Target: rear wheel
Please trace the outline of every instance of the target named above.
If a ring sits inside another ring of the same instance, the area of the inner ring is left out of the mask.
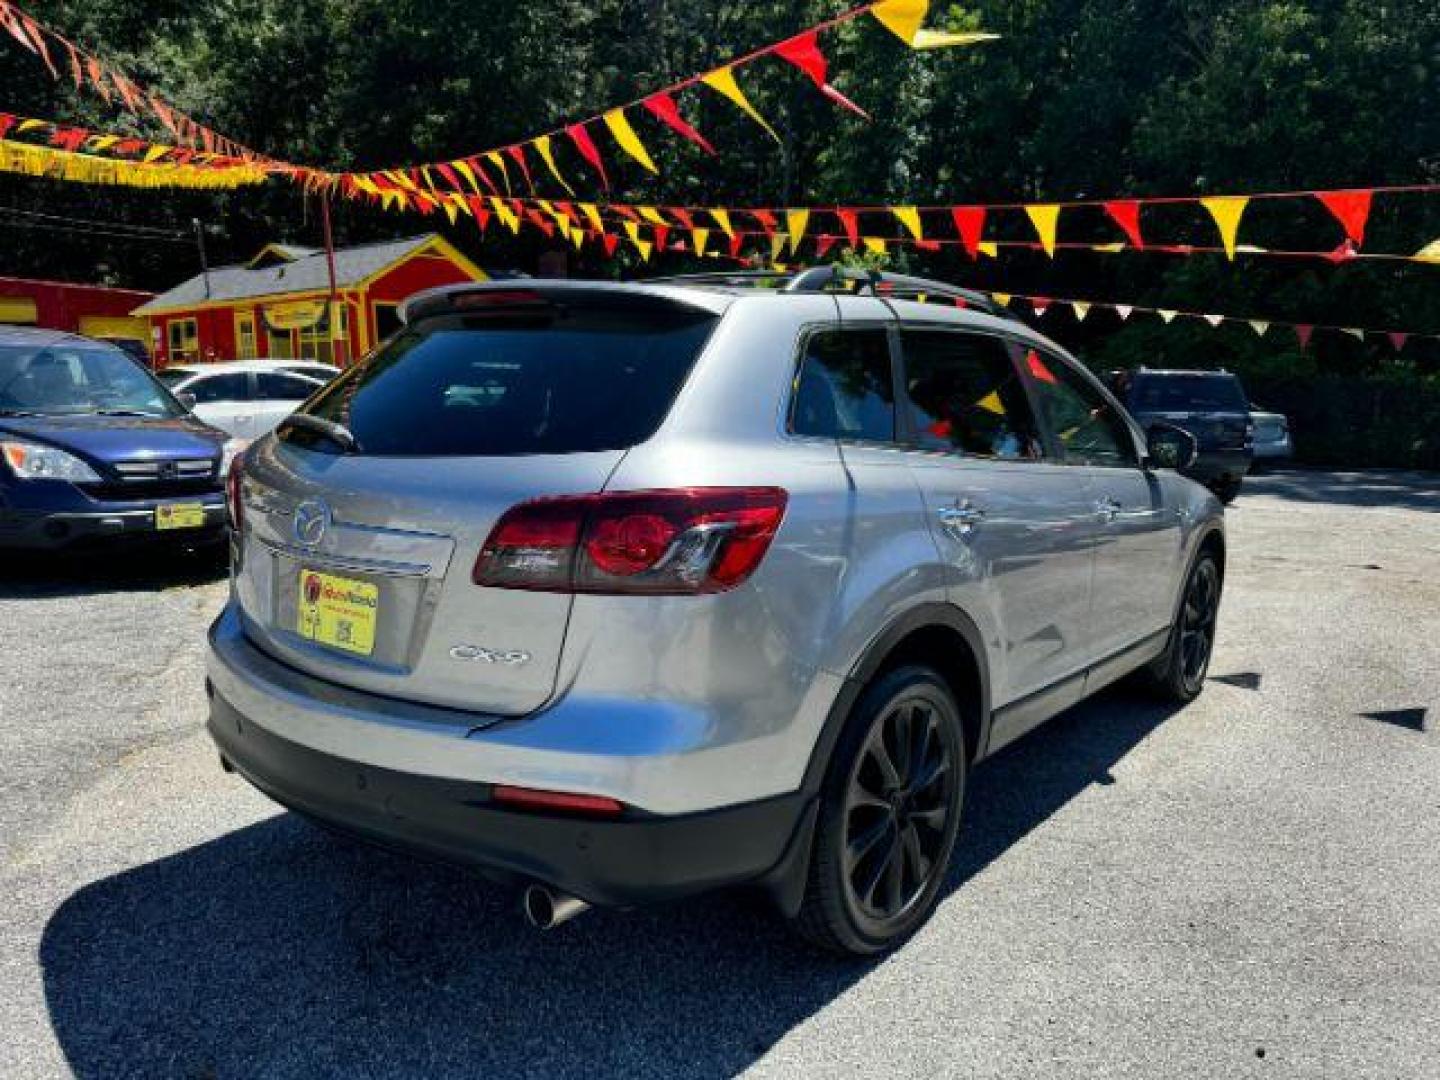
[[[965,791],[967,766],[959,707],[947,683],[929,667],[908,666],[885,674],[867,689],[851,714],[826,775],[804,902],[796,922],[802,935],[826,950],[869,956],[897,946],[927,920],[936,903],[956,841]]]
[[[1192,567],[1185,588],[1184,598],[1166,650],[1152,665],[1149,672],[1154,687],[1166,698],[1183,703],[1193,700],[1201,692],[1210,662],[1221,594],[1222,578],[1217,558],[1211,551],[1201,553]]]

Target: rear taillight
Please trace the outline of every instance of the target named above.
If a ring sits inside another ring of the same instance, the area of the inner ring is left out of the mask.
[[[234,456],[230,463],[225,482],[226,486],[226,500],[232,529],[237,535],[242,531],[244,520],[244,511],[242,495],[242,489],[244,466],[244,451]]]
[[[481,586],[562,592],[678,595],[721,592],[738,586],[756,570],[782,521],[788,496],[779,488],[692,488],[608,493],[537,500],[513,507],[496,524],[478,557],[472,579]]]

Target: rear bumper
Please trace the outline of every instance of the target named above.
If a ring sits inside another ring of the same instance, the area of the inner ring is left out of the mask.
[[[1280,439],[1268,441],[1256,441],[1254,448],[1254,460],[1261,461],[1285,460],[1293,457],[1293,445],[1290,437],[1287,435]]]
[[[1186,475],[1196,480],[1207,484],[1219,481],[1242,479],[1249,470],[1252,460],[1252,452],[1248,449],[1202,449],[1193,465],[1185,471]]]
[[[186,543],[204,543],[220,539],[227,528],[227,513],[221,493],[207,493],[198,496],[108,505],[91,501],[84,509],[43,509],[0,506],[0,548],[39,550],[55,550],[95,543],[138,541]],[[157,507],[164,503],[202,503],[205,509],[205,524],[195,528],[158,530],[155,525]]]
[[[628,907],[663,901],[714,888],[759,879],[779,864],[802,820],[807,800],[801,793],[702,813],[669,817],[637,814],[616,820],[597,820],[518,811],[494,803],[492,783],[422,776],[355,762],[298,745],[249,722],[218,692],[212,696],[208,728],[223,757],[254,786],[283,806],[375,843],[526,880],[537,880],[601,906]]]

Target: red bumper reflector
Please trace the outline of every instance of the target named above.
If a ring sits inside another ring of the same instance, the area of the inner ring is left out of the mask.
[[[547,811],[608,818],[620,816],[624,808],[621,802],[607,797],[583,794],[539,790],[498,784],[493,790],[493,798],[496,802],[522,809]]]

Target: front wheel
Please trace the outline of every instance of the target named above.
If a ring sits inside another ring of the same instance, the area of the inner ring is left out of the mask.
[[[1218,561],[1213,552],[1205,551],[1197,558],[1186,581],[1184,598],[1166,650],[1150,667],[1149,672],[1153,686],[1165,698],[1182,703],[1190,702],[1201,693],[1211,658],[1222,587],[1222,577]]]
[[[804,901],[796,923],[800,932],[814,944],[833,951],[866,957],[895,947],[926,921],[936,904],[956,841],[965,791],[967,765],[960,709],[946,681],[930,668],[909,665],[881,676],[862,695],[847,722],[826,775]]]

